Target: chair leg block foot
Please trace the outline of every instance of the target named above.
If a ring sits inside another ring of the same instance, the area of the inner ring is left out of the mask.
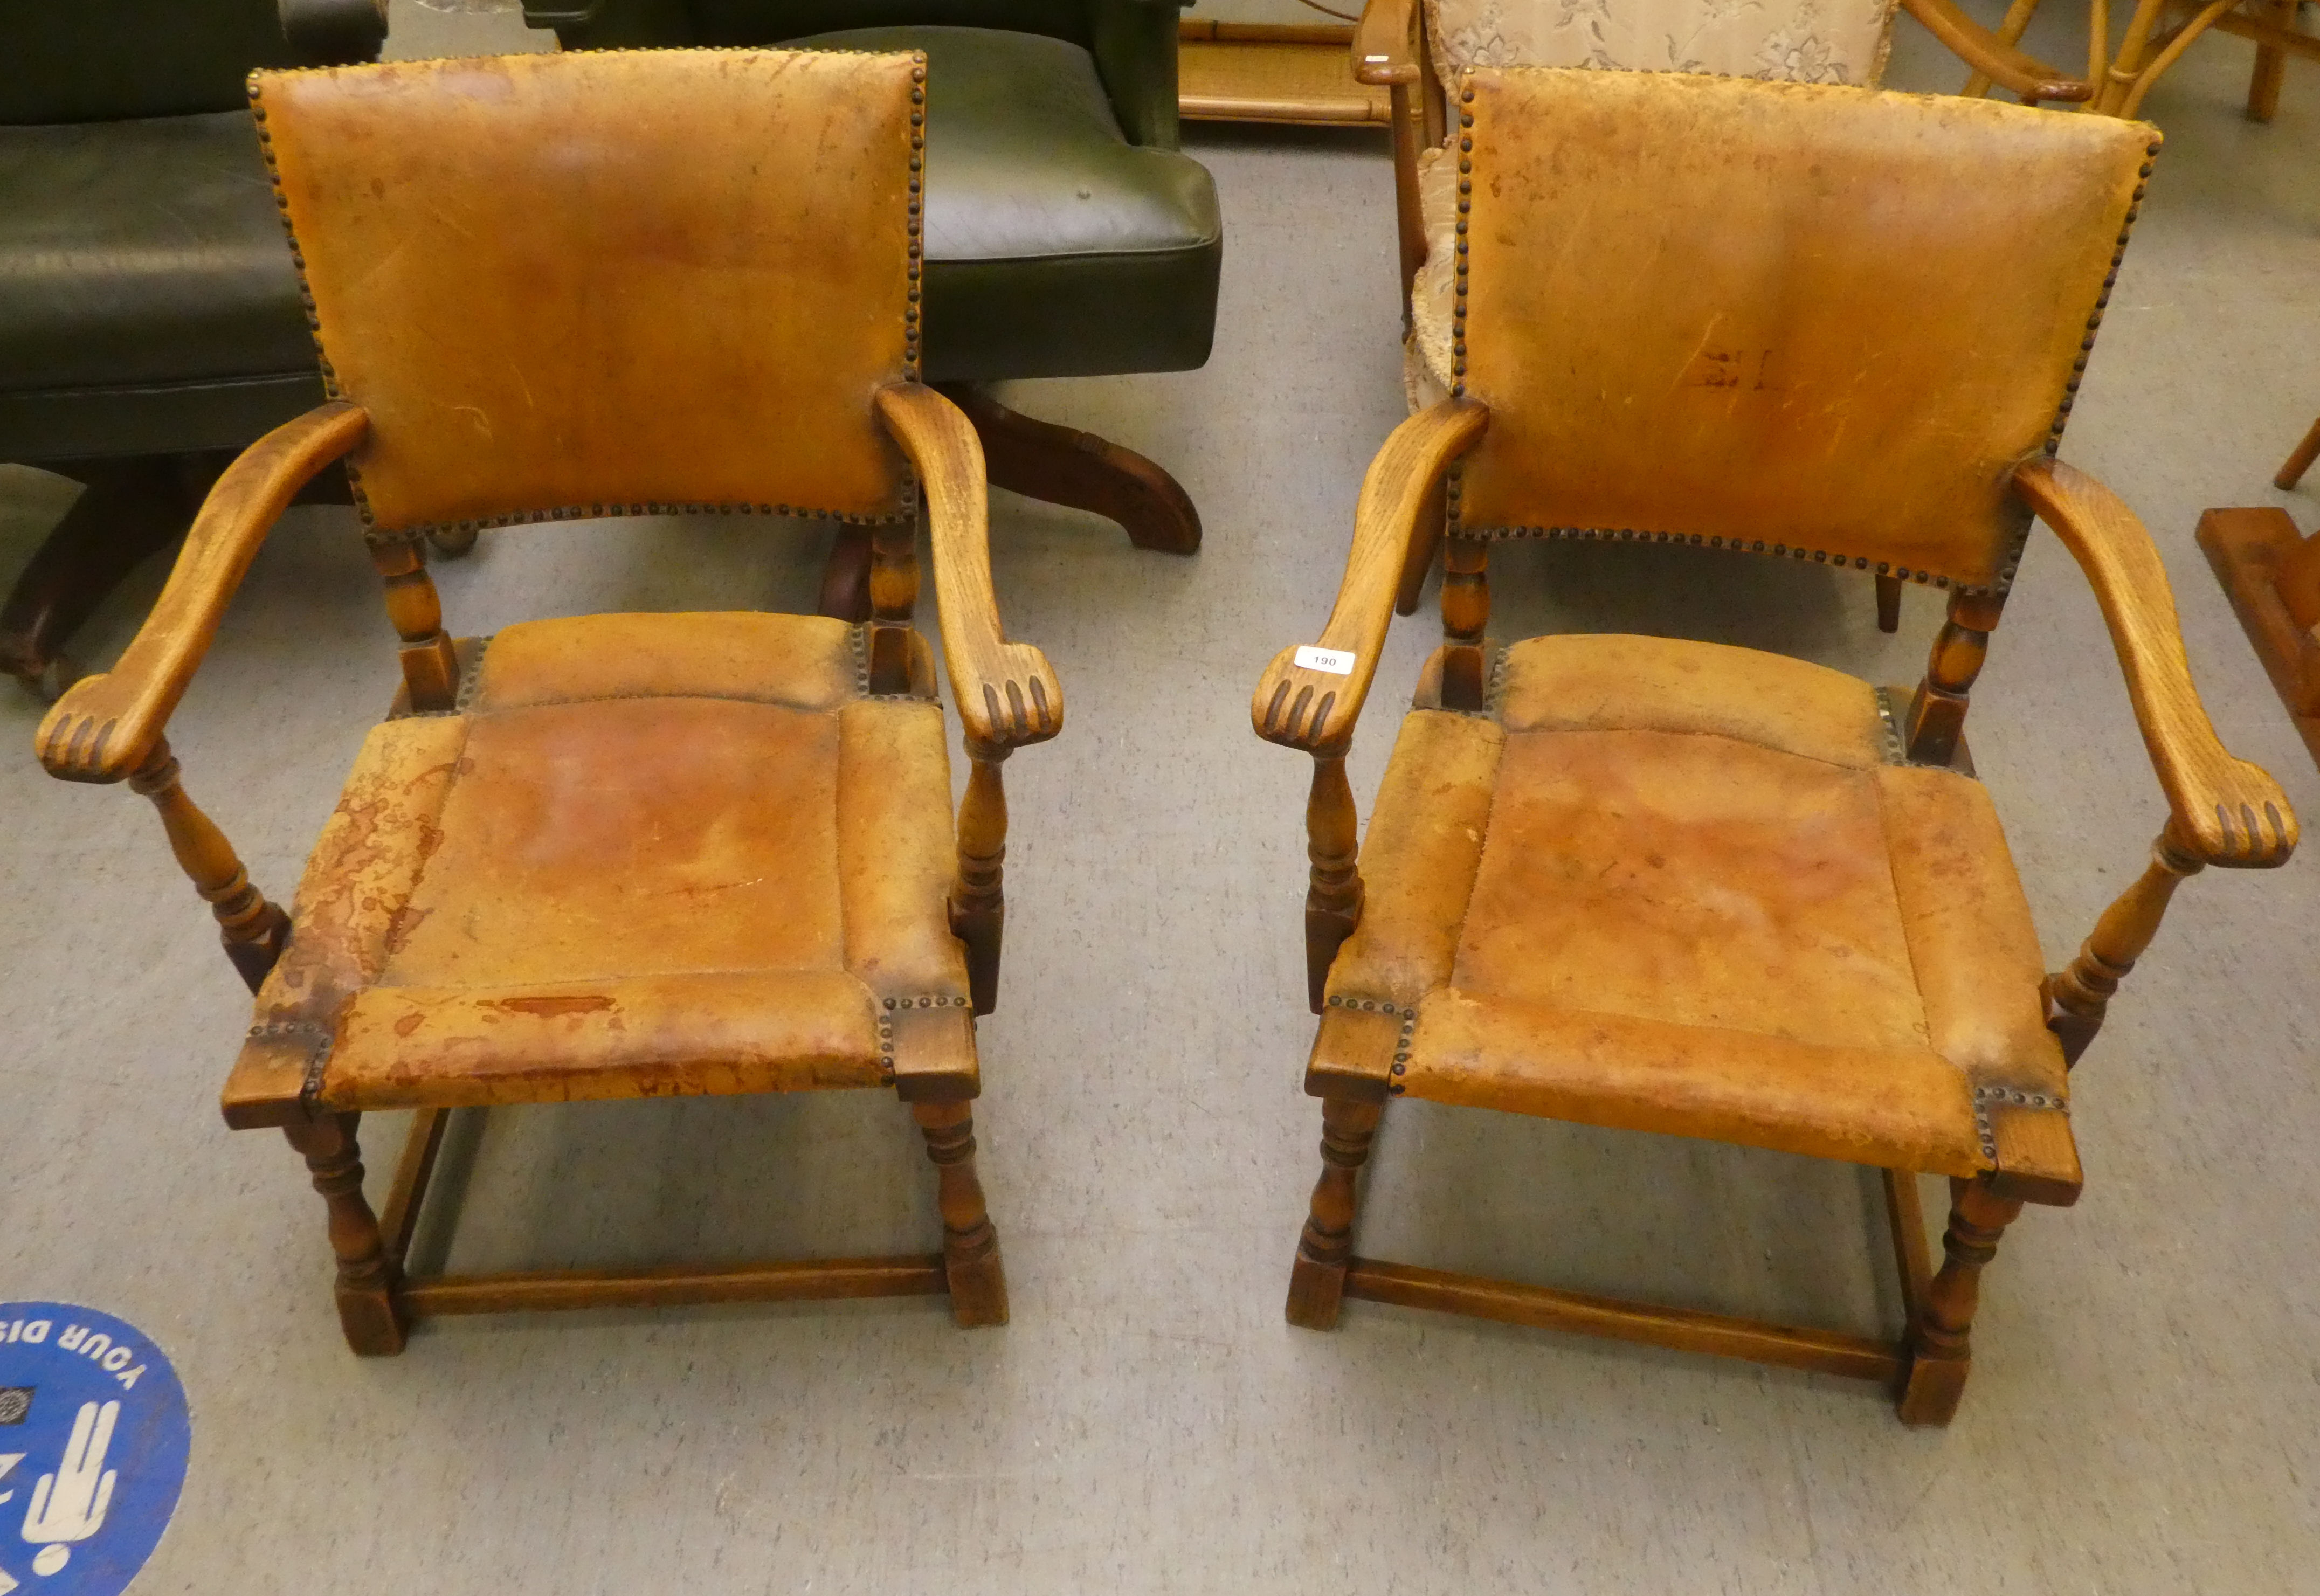
[[[954,1319],[958,1328],[967,1328],[1005,1326],[1009,1321],[1009,1304],[1001,1256],[994,1230],[985,1222],[979,1247],[972,1240],[946,1237],[946,1267]]]
[[[406,1347],[407,1328],[390,1298],[382,1293],[360,1292],[342,1287],[336,1292],[336,1303],[341,1328],[349,1348],[359,1356],[385,1356],[400,1355]]]
[[[1334,1330],[1338,1323],[1346,1271],[1345,1264],[1328,1265],[1309,1256],[1301,1247],[1292,1270],[1285,1308],[1286,1321],[1294,1327],[1319,1331]]]
[[[1914,1357],[1896,1409],[1902,1423],[1914,1427],[1945,1427],[1952,1421],[1960,1405],[1971,1366],[1971,1359],[1933,1356],[1921,1354]]]

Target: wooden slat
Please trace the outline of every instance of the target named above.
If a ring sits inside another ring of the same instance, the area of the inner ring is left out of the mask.
[[[1636,1341],[1682,1351],[1704,1352],[1868,1380],[1898,1382],[1905,1367],[1904,1353],[1896,1344],[1843,1333],[1797,1328],[1356,1258],[1349,1265],[1344,1288],[1347,1297],[1463,1314],[1516,1324]]]
[[[2280,28],[2236,12],[2227,12],[2211,24],[2216,31],[2239,36],[2311,59],[2320,60],[2320,39],[2297,30]]]
[[[1385,87],[1362,84],[1353,77],[1349,29],[1326,31],[1329,37],[1313,38],[1323,30],[1264,30],[1261,35],[1230,24],[1210,24],[1214,32],[1183,37],[1179,54],[1180,113],[1189,120],[1267,122],[1306,125],[1388,125],[1391,122],[1391,94]]]
[[[1903,1296],[1907,1324],[1915,1325],[1931,1277],[1930,1254],[1916,1175],[1908,1171],[1883,1170],[1888,1214]]]
[[[399,1304],[412,1317],[513,1311],[939,1294],[948,1289],[941,1254],[883,1257],[791,1261],[708,1268],[679,1266],[633,1271],[540,1271],[405,1279],[396,1294]]]
[[[407,1255],[449,1121],[449,1109],[423,1107],[415,1112],[380,1219],[381,1232],[388,1255],[399,1265]]]

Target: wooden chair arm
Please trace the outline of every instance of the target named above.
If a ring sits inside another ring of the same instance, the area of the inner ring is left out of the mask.
[[[1418,517],[1449,464],[1479,439],[1489,425],[1489,409],[1472,397],[1445,401],[1402,422],[1392,432],[1366,472],[1357,506],[1353,545],[1337,600],[1319,645],[1319,652],[1337,657],[1343,668],[1328,669],[1298,662],[1295,646],[1276,656],[1260,679],[1251,707],[1256,734],[1269,741],[1317,753],[1343,749],[1349,739],[1374,674]]]
[[[1003,639],[989,565],[986,475],[981,442],[965,413],[935,390],[915,383],[884,388],[875,396],[877,413],[918,473],[929,511],[938,614],[955,700],[970,745],[1010,748],[1047,740],[1063,727],[1064,702],[1059,682],[1039,648]]]
[[[2267,867],[2285,863],[2298,840],[2298,824],[2283,791],[2261,767],[2232,757],[2220,744],[2191,679],[2170,583],[2150,535],[2131,509],[2107,486],[2067,464],[2042,457],[2016,470],[2015,489],[2062,540],[2086,574],[2105,615],[2148,750],[2172,811],[2171,834],[2200,862],[2221,866]]]
[[[112,670],[81,679],[50,710],[36,735],[36,752],[49,773],[61,779],[96,783],[121,782],[147,761],[219,628],[222,615],[268,531],[302,486],[326,466],[349,451],[367,432],[367,413],[352,404],[333,401],[275,429],[245,450],[215,482],[195,519],[163,591],[136,636]]]
[[[2032,57],[1968,15],[1952,0],[1901,0],[1905,9],[1973,70],[2013,92],[2037,101],[2085,102],[2094,97],[2095,85],[2070,77]]]
[[[1367,0],[1355,28],[1352,48],[1354,77],[1363,84],[1385,86],[1415,84],[1422,76],[1414,43],[1418,0]]]

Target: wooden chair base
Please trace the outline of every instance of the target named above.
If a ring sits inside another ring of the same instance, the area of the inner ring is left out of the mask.
[[[1098,436],[1022,415],[1001,404],[978,385],[953,383],[939,389],[969,417],[983,449],[989,484],[1034,499],[1090,512],[1117,521],[1137,548],[1185,555],[1198,552],[1203,534],[1197,509],[1181,485],[1154,461]],[[847,525],[838,528],[825,563],[816,612],[857,624],[871,618],[870,576],[874,541],[867,527]]]
[[[2202,515],[2196,536],[2258,656],[2315,763],[2320,763],[2320,641],[2296,621],[2280,591],[2279,578],[2284,565],[2309,547],[2284,510],[2263,508],[2210,509]]]
[[[51,468],[83,483],[83,491],[34,554],[0,610],[0,667],[51,701],[79,675],[63,653],[65,644],[131,569],[184,533],[198,502],[177,460],[167,456],[70,463]]]
[[[331,1238],[339,1263],[338,1309],[349,1346],[360,1356],[393,1356],[403,1350],[410,1325],[422,1319],[470,1314],[949,1294],[956,1322],[964,1327],[1005,1324],[1008,1318],[1003,1265],[973,1171],[973,1145],[965,1105],[928,1105],[920,1111],[942,1187],[946,1222],[946,1250],[929,1254],[603,1270],[517,1271],[467,1274],[408,1275],[403,1266],[450,1118],[447,1109],[418,1110],[384,1206],[374,1219],[362,1194],[353,1115],[325,1116],[289,1129],[331,1210]]]
[[[210,452],[58,462],[42,467],[83,484],[83,491],[41,544],[0,608],[0,669],[52,701],[80,674],[64,650],[70,639],[134,567],[182,536],[231,456]],[[299,503],[351,503],[351,491],[342,469],[333,467],[314,477],[298,494]]]
[[[1286,1316],[1292,1324],[1319,1330],[1335,1328],[1341,1299],[1352,1298],[1758,1362],[1879,1383],[1892,1392],[1904,1423],[1944,1426],[1955,1413],[1971,1366],[1963,1327],[1944,1328],[1941,1298],[1955,1295],[1962,1279],[1967,1292],[1964,1320],[1971,1323],[1972,1279],[1995,1248],[1994,1229],[1976,1256],[1959,1258],[1959,1220],[1953,1219],[1950,1265],[1934,1274],[1915,1175],[1883,1172],[1888,1219],[1908,1328],[1891,1340],[1462,1274],[1353,1256],[1330,1263],[1335,1212],[1351,1184],[1344,1129],[1325,1122],[1323,1183],[1292,1273]],[[1367,1135],[1354,1131],[1365,1155]],[[1962,1193],[1980,1188],[1960,1182]]]

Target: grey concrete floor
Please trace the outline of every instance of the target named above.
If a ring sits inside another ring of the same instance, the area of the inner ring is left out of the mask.
[[[159,1591],[2320,1591],[2320,1282],[2307,1216],[2320,1202],[2308,956],[2320,930],[2315,866],[2192,882],[2078,1077],[2075,1118],[2089,1182],[2076,1210],[2026,1214],[1989,1275],[1965,1410],[1946,1433],[1905,1431],[1877,1392],[1834,1380],[1355,1303],[1335,1336],[1289,1329],[1279,1310],[1318,1129],[1297,1080],[1311,1029],[1300,993],[1303,762],[1250,736],[1246,694],[1272,651],[1315,634],[1335,588],[1362,468],[1400,413],[1386,158],[1361,136],[1204,133],[1230,230],[1216,358],[1197,374],[1020,386],[1018,404],[1114,436],[1174,468],[1204,510],[1208,547],[1190,561],[1137,552],[1095,520],[998,495],[993,553],[1007,624],[1054,659],[1071,704],[1065,735],[1011,762],[1010,929],[1001,1011],[983,1025],[983,1165],[1013,1286],[1010,1328],[960,1333],[938,1301],[457,1320],[422,1328],[401,1359],[358,1362],[338,1339],[319,1205],[278,1138],[226,1132],[213,1106],[247,1004],[140,802],[47,781],[28,755],[39,705],[0,692],[0,892],[14,909],[0,929],[0,1297],[76,1300],[131,1319],[167,1346],[192,1395],[193,1469],[175,1524],[137,1589]],[[2141,508],[2173,571],[2192,657],[2223,736],[2320,818],[2320,784],[2190,540],[2203,506],[2278,502],[2268,476],[2320,405],[2320,76],[2294,68],[2274,126],[2240,119],[2246,45],[2206,43],[2150,102],[2170,140],[2065,448]],[[1402,1103],[1382,1136],[1360,1245],[1381,1256],[1865,1328],[1895,1321],[1871,1179],[1856,1169]],[[422,1251],[468,1268],[921,1248],[937,1232],[929,1179],[902,1112],[866,1095],[541,1109],[460,1124]],[[346,512],[297,510],[266,547],[172,732],[193,793],[231,829],[261,884],[285,894],[393,677],[392,638]],[[2162,813],[2095,605],[2068,558],[2040,532],[1976,698],[1974,740],[2055,962],[2138,866]],[[1497,562],[1500,631],[1640,630],[1754,643],[1891,682],[1917,676],[1939,607],[1913,591],[1899,639],[1876,633],[1865,580],[1654,548],[1531,547]],[[809,607],[821,534],[672,521],[510,530],[438,572],[457,629],[612,608]],[[1399,628],[1354,763],[1365,804],[1433,625]],[[0,561],[19,558],[70,490],[0,472]],[[511,19],[404,7],[403,52],[503,44]],[[119,650],[161,579],[156,566],[77,645],[96,662]],[[1947,89],[1961,73],[1905,21],[1892,80]],[[2067,61],[2075,16],[2058,0],[2042,46]],[[367,1124],[376,1185],[402,1127]]]

